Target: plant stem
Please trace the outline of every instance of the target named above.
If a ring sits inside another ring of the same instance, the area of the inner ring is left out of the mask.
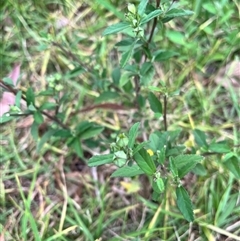
[[[165,93],[164,98],[164,112],[163,116],[164,120],[164,130],[167,131],[167,96]]]
[[[48,118],[53,121],[60,125],[63,129],[69,129],[68,126],[61,122],[56,116],[52,116],[48,113],[44,111],[40,111],[39,108],[40,107],[34,106],[35,108]],[[0,86],[7,90],[15,95],[16,95],[18,91],[10,86],[6,85],[3,81],[3,80],[0,79]],[[27,101],[25,96],[22,96],[22,99],[25,101]]]

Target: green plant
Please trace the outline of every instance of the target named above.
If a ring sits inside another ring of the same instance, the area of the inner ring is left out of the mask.
[[[159,33],[163,34],[162,41],[164,41],[165,24],[174,18],[191,15],[191,11],[181,9],[174,4],[167,1],[157,1],[155,6],[146,1],[142,0],[137,7],[134,4],[128,3],[128,11],[125,15],[125,22],[121,22],[110,26],[105,29],[103,33],[104,36],[121,32],[128,36],[115,45],[121,52],[120,66],[127,74],[127,78],[120,78],[117,84],[122,87],[127,91],[135,91],[136,103],[140,111],[144,108],[145,104],[144,100],[146,93],[151,109],[154,113],[156,118],[163,117],[164,131],[156,131],[150,134],[148,140],[143,142],[137,141],[140,123],[135,123],[130,129],[128,134],[122,133],[118,135],[115,142],[111,143],[110,147],[111,153],[92,157],[87,164],[90,166],[95,166],[112,163],[119,167],[110,177],[133,177],[140,174],[145,174],[150,177],[150,181],[153,189],[153,200],[158,201],[162,200],[164,191],[173,185],[176,193],[176,200],[178,207],[187,221],[194,221],[193,206],[189,196],[185,188],[182,186],[181,179],[194,169],[196,171],[204,171],[204,167],[200,163],[204,160],[204,156],[195,153],[228,153],[224,158],[223,162],[228,165],[228,169],[234,173],[237,178],[240,178],[240,172],[237,155],[231,151],[226,142],[215,142],[207,143],[205,133],[197,129],[192,130],[198,147],[194,148],[190,145],[190,151],[185,145],[178,143],[178,138],[181,134],[181,129],[177,129],[173,131],[167,131],[167,101],[181,91],[174,86],[170,86],[166,83],[160,81],[158,86],[149,85],[154,75],[154,64],[157,62],[167,61],[171,58],[180,54],[170,49],[159,49],[158,45],[152,41],[153,35]],[[151,32],[147,36],[145,25],[153,19]],[[159,96],[163,97],[163,108]],[[134,79],[134,84],[130,80]]]
[[[156,240],[160,237],[165,240],[187,239],[187,234],[207,240],[221,234],[237,240],[239,212],[238,202],[239,156],[239,127],[237,123],[239,116],[238,93],[226,83],[222,83],[222,77],[215,78],[215,72],[225,65],[225,70],[231,66],[230,61],[238,62],[237,56],[239,45],[237,1],[182,0],[178,1],[135,1],[127,6],[124,0],[68,1],[55,0],[53,4],[48,1],[33,1],[22,4],[16,1],[6,1],[1,16],[3,57],[0,64],[1,76],[7,76],[11,64],[16,63],[9,76],[0,80],[0,117],[1,127],[0,163],[1,167],[0,182],[0,232],[15,240],[34,238],[44,240],[94,240],[100,237],[104,240]],[[183,222],[183,216],[177,212],[175,201],[188,222],[193,220],[193,208],[196,217],[193,223]],[[89,166],[114,164],[90,169],[85,166],[92,154]],[[105,153],[109,146],[110,154],[97,156],[96,153]],[[114,25],[116,16],[123,22]],[[152,200],[147,192],[152,186]],[[83,171],[74,162],[84,166]],[[183,10],[184,6],[195,11]],[[145,187],[147,195],[141,195]],[[141,190],[137,193],[140,187],[138,181],[142,183]],[[103,31],[107,24],[112,26]]]

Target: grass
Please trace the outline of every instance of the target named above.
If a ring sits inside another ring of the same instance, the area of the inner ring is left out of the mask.
[[[100,136],[101,140],[95,138],[93,142],[84,142],[85,160],[80,160],[69,146],[58,138],[49,138],[46,144],[36,141],[32,135],[31,118],[21,118],[0,126],[1,132],[0,160],[1,164],[0,187],[0,240],[42,240],[91,240],[216,240],[240,240],[239,181],[222,164],[221,155],[207,156],[203,164],[207,172],[201,175],[189,175],[185,181],[194,205],[196,220],[190,224],[185,221],[177,209],[170,189],[167,194],[160,206],[151,201],[148,178],[135,178],[140,190],[129,194],[120,181],[132,183],[130,179],[113,179],[109,178],[115,167],[109,166],[90,168],[85,165],[90,155],[103,152],[115,137],[117,131],[125,131],[138,120],[147,123],[143,132],[143,136],[163,125],[155,120],[150,110],[145,109],[146,115],[136,112],[132,105],[133,94],[125,91],[113,89],[120,96],[114,101],[121,106],[120,110],[101,108],[91,109],[100,93],[111,88],[112,84],[111,73],[118,65],[119,57],[113,45],[121,40],[121,36],[100,37],[104,28],[124,17],[119,9],[125,10],[127,4],[123,1],[77,1],[73,0],[52,2],[46,1],[21,2],[8,0],[4,3],[0,14],[2,31],[0,71],[2,77],[7,76],[15,62],[21,62],[21,89],[26,90],[30,85],[38,93],[48,85],[47,79],[52,75],[59,74],[64,88],[64,108],[67,113],[65,121],[70,127],[83,120],[94,121],[106,127]],[[239,21],[239,2],[226,0],[216,1],[196,0],[192,1],[182,0],[179,5],[196,13],[188,19],[180,18],[168,23],[166,32],[160,31],[154,37],[157,45],[180,53],[179,57],[157,66],[154,83],[163,80],[175,89],[181,88],[181,94],[171,99],[167,106],[169,129],[173,130],[180,127],[185,131],[181,141],[191,140],[190,132],[195,127],[206,132],[209,139],[227,140],[239,154],[240,126],[239,89],[226,89],[214,81],[219,69],[238,57],[240,48]],[[40,131],[43,138],[48,127],[42,126]],[[70,112],[87,108],[85,112],[78,111],[72,116]],[[69,21],[66,26],[57,27],[65,22]],[[39,99],[42,104],[47,98]]]

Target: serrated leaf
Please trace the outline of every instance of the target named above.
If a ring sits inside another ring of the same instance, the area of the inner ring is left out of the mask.
[[[148,175],[153,175],[155,173],[156,169],[156,166],[155,168],[150,166],[149,165],[149,164],[146,157],[147,157],[148,154],[149,158],[151,158],[148,153],[147,153],[145,149],[141,149],[140,151],[134,154],[134,159],[140,168]]]
[[[140,25],[144,24],[148,22],[154,18],[162,14],[163,12],[162,10],[158,9],[156,10],[155,10],[150,13],[141,19],[143,20],[140,21]]]
[[[162,107],[161,103],[155,95],[151,92],[149,92],[148,96],[149,104],[150,102],[150,107],[154,113],[158,113],[162,114]]]
[[[129,139],[128,146],[129,148],[133,148],[135,141],[136,138],[138,134],[138,130],[139,128],[140,122],[135,123],[130,129],[129,132]]]
[[[176,166],[175,161],[174,163],[172,156],[171,158],[170,156],[169,161],[170,170],[174,178],[177,177],[178,177],[178,170]]]
[[[113,161],[113,159],[114,155],[112,154],[105,154],[107,155],[92,156],[94,157],[90,158],[87,164],[91,167],[96,166],[112,163]]]
[[[112,173],[111,177],[133,177],[144,173],[143,170],[140,169],[138,165],[132,165],[131,167],[129,166],[125,166],[118,169],[114,172]]]
[[[141,149],[140,151],[134,154],[134,158],[139,167],[148,175],[153,175],[156,171],[156,167],[152,159],[145,149]]]
[[[138,14],[141,16],[144,14],[146,7],[148,3],[148,0],[141,0],[141,1],[138,6]]]
[[[198,129],[194,129],[193,132],[194,137],[195,141],[196,142],[198,146],[203,147],[203,146],[205,147],[209,146],[208,145],[206,141],[206,137],[204,132]]]
[[[116,24],[110,26],[105,29],[102,35],[103,35],[103,36],[112,34],[120,32],[130,27],[130,24],[127,22],[120,22]]]
[[[195,167],[194,167],[192,171],[193,171],[196,175],[203,176],[207,175],[207,171],[204,166],[200,163],[197,163]]]
[[[156,132],[150,134],[149,140],[150,140],[149,148],[151,148],[155,153],[157,150],[161,150],[167,143],[167,136],[168,138],[167,132],[165,132],[161,133],[156,131]]]
[[[188,194],[186,190],[181,186],[176,189],[177,203],[177,205],[179,209],[183,215],[185,219],[189,222],[192,222],[194,219],[194,215],[192,205],[192,203]]]
[[[179,178],[182,178],[184,176],[196,166],[196,164],[203,160],[205,158],[202,156],[197,155],[191,154],[193,155],[179,155],[175,157],[172,158],[173,162],[174,160],[175,165],[178,170],[178,174]]]

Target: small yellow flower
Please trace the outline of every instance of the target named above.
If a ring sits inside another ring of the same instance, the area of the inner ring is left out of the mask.
[[[153,156],[154,154],[154,152],[150,149],[147,150],[147,151],[150,156]]]

